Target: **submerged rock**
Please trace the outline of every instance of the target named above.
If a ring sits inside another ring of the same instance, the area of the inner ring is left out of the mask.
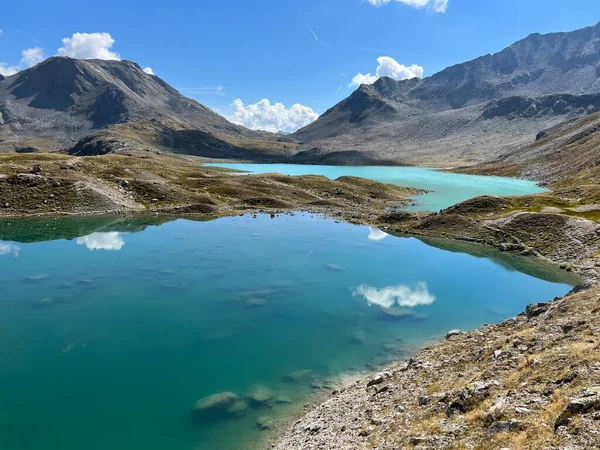
[[[345,269],[341,266],[336,264],[328,264],[327,266],[327,270],[337,272],[342,271]]]
[[[250,390],[246,397],[251,403],[257,406],[265,406],[271,403],[274,399],[274,395],[271,389],[263,385],[254,385]]]
[[[228,410],[239,400],[239,396],[232,392],[220,392],[198,400],[195,405],[194,410],[201,412],[213,410]]]
[[[380,306],[381,311],[387,316],[395,318],[407,318],[415,316],[415,312],[407,308],[395,307],[387,308]]]
[[[296,371],[286,375],[283,377],[283,381],[294,383],[306,383],[310,381],[314,378],[313,370],[299,370],[301,371]]]
[[[268,430],[274,427],[275,423],[275,422],[271,417],[267,416],[262,416],[260,417],[259,417],[256,424],[257,426],[261,431]]]
[[[358,344],[365,344],[365,343],[367,339],[366,334],[364,330],[356,330],[349,333],[349,339],[351,343]]]
[[[227,411],[228,413],[235,414],[239,414],[246,411],[249,407],[248,403],[244,400],[236,400]]]

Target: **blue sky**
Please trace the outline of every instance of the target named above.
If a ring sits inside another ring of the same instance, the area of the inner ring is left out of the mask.
[[[229,117],[256,128],[293,128],[313,118],[351,93],[353,76],[364,74],[360,81],[371,81],[376,75],[379,57],[394,58],[383,61],[382,74],[429,76],[449,65],[497,51],[532,32],[567,31],[600,22],[600,4],[597,0],[417,0],[343,0],[181,1],[177,2],[112,0],[102,2],[29,0],[2,4],[0,19],[0,73],[17,70],[62,50],[63,54],[81,57],[89,56],[114,57],[136,61],[188,95]],[[100,33],[108,33],[103,35],[73,37],[74,33]],[[263,99],[270,101],[249,107]],[[303,105],[290,111],[293,104]]]

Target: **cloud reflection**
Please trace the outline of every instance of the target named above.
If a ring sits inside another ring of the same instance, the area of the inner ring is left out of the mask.
[[[17,246],[13,244],[0,242],[0,255],[12,254],[16,257],[18,257],[20,253],[20,247]]]
[[[122,249],[125,244],[119,232],[96,232],[89,235],[77,238],[76,243],[80,245],[85,245],[90,250],[100,250],[117,251]]]
[[[436,297],[429,292],[426,282],[418,282],[414,289],[406,285],[399,285],[386,287],[380,289],[363,284],[354,290],[353,295],[364,297],[370,305],[374,304],[386,308],[390,308],[396,305],[404,307],[414,307],[424,305],[429,305],[435,302]]]
[[[368,235],[369,240],[374,241],[379,241],[383,240],[389,236],[388,234],[377,228],[371,227],[369,227],[369,237]]]

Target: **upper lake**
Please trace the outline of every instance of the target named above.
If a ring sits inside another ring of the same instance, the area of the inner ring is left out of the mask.
[[[416,205],[406,208],[413,210],[437,211],[471,198],[483,195],[498,196],[510,196],[527,195],[545,192],[546,189],[539,187],[535,182],[512,178],[491,176],[468,175],[418,167],[366,166],[334,166],[312,165],[276,164],[225,164],[217,163],[208,165],[245,171],[253,174],[268,173],[278,173],[290,175],[323,175],[331,179],[335,179],[342,176],[354,176],[397,185],[422,189],[432,192],[415,197]]]
[[[471,329],[486,323],[497,322],[521,312],[528,303],[545,301],[566,293],[577,280],[566,273],[527,258],[504,254],[475,245],[390,236],[377,229],[347,224],[305,214],[270,217],[266,215],[226,218],[205,222],[185,220],[112,218],[17,220],[0,222],[0,348],[0,449],[5,450],[54,449],[69,450],[132,449],[147,450],[182,449],[190,450],[247,449],[259,444],[265,435],[255,424],[279,419],[303,404],[312,392],[359,371],[372,370],[404,357],[454,328]],[[217,410],[192,413],[198,399],[223,391],[234,392],[240,399]]]

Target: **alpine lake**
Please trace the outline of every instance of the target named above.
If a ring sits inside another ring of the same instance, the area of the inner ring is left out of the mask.
[[[402,359],[456,328],[465,330],[500,321],[522,312],[528,303],[547,301],[568,292],[579,281],[575,276],[530,258],[502,253],[473,244],[390,235],[378,229],[336,222],[324,217],[301,212],[276,216],[248,215],[208,221],[160,217],[102,217],[5,220],[0,222],[0,406],[0,450],[58,449],[63,450],[258,449],[275,426],[315,396],[329,392],[338,385]],[[440,209],[474,194],[509,195],[538,192],[536,184],[508,179],[454,179],[428,182],[398,180],[386,167],[382,174],[371,168],[328,168],[327,176],[356,175],[435,191],[419,199],[415,208]],[[408,172],[417,179],[430,176],[426,168]],[[313,166],[302,166],[309,173],[323,173]],[[272,166],[254,170],[286,172]]]

